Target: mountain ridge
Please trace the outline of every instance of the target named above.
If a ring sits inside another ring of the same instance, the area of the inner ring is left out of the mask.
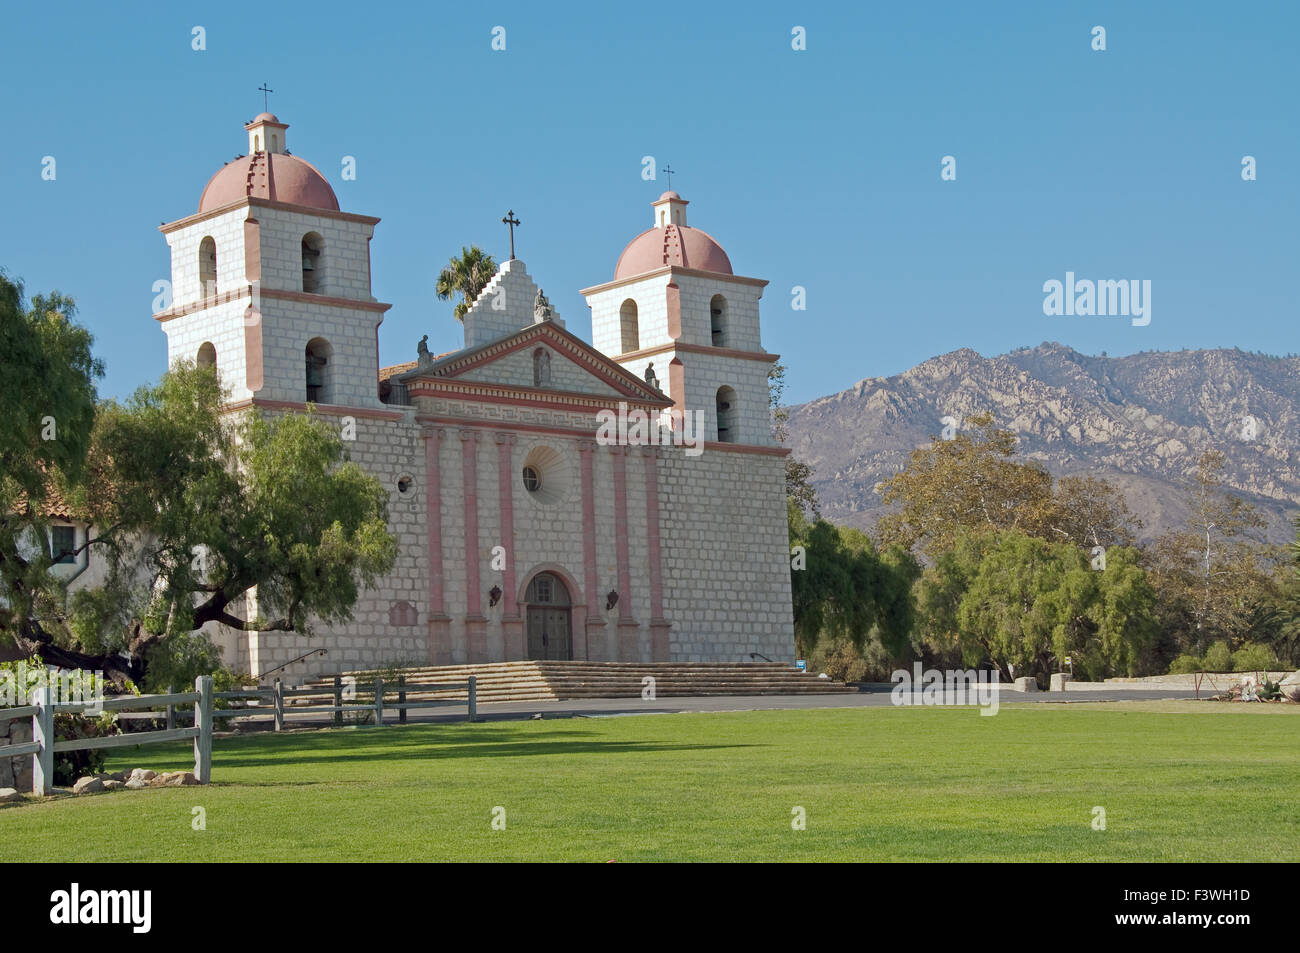
[[[1277,357],[1231,349],[1148,351],[1120,357],[1088,355],[1053,341],[987,358],[967,347],[934,356],[893,377],[865,377],[849,388],[790,408],[788,447],[814,470],[813,483],[828,519],[869,530],[885,511],[874,487],[904,466],[910,452],[940,433],[948,416],[959,422],[984,410],[993,413],[997,425],[1017,432],[1019,457],[1040,462],[1058,476],[1091,474],[1113,480],[1128,495],[1130,508],[1144,521],[1143,538],[1150,538],[1182,522],[1182,486],[1205,448],[1225,453],[1225,486],[1257,506],[1268,522],[1267,539],[1277,543],[1296,539],[1291,520],[1300,509],[1300,356]]]

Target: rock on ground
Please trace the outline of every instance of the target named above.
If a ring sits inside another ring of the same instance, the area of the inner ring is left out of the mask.
[[[169,772],[156,776],[147,783],[150,787],[195,785],[198,783],[192,772]]]

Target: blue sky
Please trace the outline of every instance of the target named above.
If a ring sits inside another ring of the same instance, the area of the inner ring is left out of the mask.
[[[270,108],[289,124],[289,147],[329,177],[345,210],[382,217],[372,247],[374,294],[394,305],[379,333],[383,363],[412,359],[421,333],[437,351],[460,346],[460,328],[432,291],[436,271],[461,245],[476,242],[503,259],[509,250],[501,216],[512,207],[522,220],[517,251],[572,329],[589,338],[589,312],[577,290],[609,279],[622,246],[651,223],[649,203],[666,185],[641,179],[643,155],[674,166],[674,187],[691,201],[690,220],[724,244],[738,273],[765,278],[764,343],[788,364],[788,397],[801,402],[964,345],[989,354],[1056,339],[1088,353],[1227,346],[1278,353],[1300,351],[1295,282],[1300,241],[1300,126],[1297,122],[1299,4],[1176,2],[585,4],[363,4],[321,0],[308,4],[20,4],[7,8],[0,43],[0,101],[6,121],[0,152],[0,267],[25,281],[29,294],[56,288],[75,297],[109,370],[101,391],[117,397],[158,376],[165,364],[165,337],[150,316],[153,281],[169,276],[168,248],[156,225],[193,213],[208,177],[248,146],[242,123],[261,110],[263,81],[274,89]],[[1082,277],[1152,281],[1152,323],[1134,328],[1126,317],[1045,317],[1042,284],[1069,271]],[[943,155],[957,159],[957,181],[940,181]],[[356,156],[357,180],[340,180],[342,156]],[[1241,181],[1242,156],[1256,157],[1258,180]],[[791,288],[807,288],[807,311],[791,310]],[[807,28],[807,50],[791,50],[793,26]],[[41,180],[43,156],[57,158],[57,180]],[[1107,51],[1091,50],[1093,26],[1105,26]],[[506,27],[506,51],[491,50],[492,27]],[[192,26],[205,27],[207,50],[191,50]]]

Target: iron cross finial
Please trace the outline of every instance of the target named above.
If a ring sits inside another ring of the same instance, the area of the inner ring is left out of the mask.
[[[264,112],[269,111],[268,94],[269,94],[275,91],[269,88],[265,81],[264,81],[263,85],[258,89],[264,93]]]
[[[522,223],[514,216],[512,208],[502,220],[503,223],[508,225],[510,233],[510,259],[515,260],[515,252],[513,232],[514,228]]]
[[[671,177],[674,171],[669,164],[665,164],[663,171],[667,174],[667,187],[670,192],[672,188],[671,183]]]

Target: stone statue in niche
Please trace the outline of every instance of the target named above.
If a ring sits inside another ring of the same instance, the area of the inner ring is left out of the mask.
[[[544,348],[538,348],[534,353],[534,386],[539,387],[549,386],[551,382],[550,355]]]
[[[534,319],[535,323],[553,320],[553,312],[549,301],[544,294],[543,290],[539,287],[534,303]]]
[[[656,390],[660,390],[658,378],[653,369],[653,362],[649,362],[645,371],[644,377],[647,384]]]

